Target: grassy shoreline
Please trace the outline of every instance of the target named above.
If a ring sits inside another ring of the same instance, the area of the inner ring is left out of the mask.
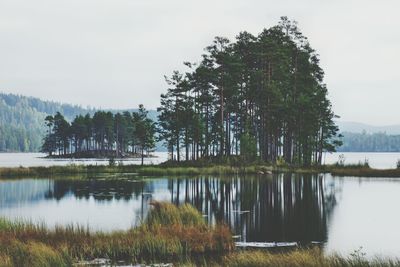
[[[52,177],[70,175],[80,175],[83,177],[98,174],[118,174],[127,173],[144,176],[159,176],[164,175],[168,176],[193,175],[224,175],[247,174],[268,175],[274,173],[305,173],[309,174],[330,173],[334,176],[376,177],[400,177],[400,169],[375,169],[362,165],[346,165],[342,166],[336,165],[327,165],[303,168],[283,166],[259,165],[234,166],[221,164],[217,165],[195,166],[171,166],[162,164],[160,165],[149,165],[145,166],[133,165],[112,166],[80,165],[55,166],[45,167],[24,167],[0,168],[0,179],[9,178],[42,177]]]
[[[155,202],[151,211],[142,225],[126,231],[115,231],[110,233],[98,232],[92,232],[82,227],[57,227],[51,230],[42,225],[20,222],[13,222],[0,218],[0,267],[27,266],[35,267],[50,266],[73,266],[79,263],[83,264],[99,258],[107,259],[111,264],[119,263],[124,265],[133,264],[172,263],[176,266],[234,266],[238,267],[247,266],[333,266],[400,266],[400,261],[396,259],[375,259],[369,260],[359,253],[354,253],[347,257],[336,255],[325,255],[320,248],[300,248],[275,252],[264,250],[244,250],[235,248],[231,232],[226,225],[220,224],[213,226],[207,225],[201,214],[192,206],[185,204],[178,207],[169,203]]]
[[[222,255],[233,250],[234,245],[230,229],[225,225],[208,226],[201,214],[194,207],[187,205],[176,206],[168,203],[153,203],[154,207],[145,221],[139,226],[126,231],[115,231],[110,233],[100,232],[92,232],[83,227],[73,226],[49,229],[44,225],[21,222],[16,222],[0,219],[0,266],[70,266],[82,260],[92,260],[98,258],[106,258],[114,263],[121,261],[128,263],[177,262],[182,262],[197,256],[212,255],[216,254]]]

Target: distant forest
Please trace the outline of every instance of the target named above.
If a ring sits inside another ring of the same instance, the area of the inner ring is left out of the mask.
[[[37,98],[12,94],[0,93],[0,152],[36,152],[40,151],[46,133],[47,127],[44,119],[49,115],[53,115],[59,112],[65,117],[66,121],[71,122],[76,116],[89,114],[92,115],[96,112],[96,109],[88,108],[82,108],[81,106],[65,104],[49,101],[44,101]],[[149,110],[149,117],[156,121],[157,114],[155,110]],[[122,112],[119,110],[107,110],[113,113]],[[137,109],[131,109],[130,112],[137,111]]]
[[[95,109],[87,109],[77,106],[41,100],[36,98],[17,95],[0,93],[0,152],[38,152],[43,144],[43,139],[45,136],[47,128],[45,121],[46,116],[53,115],[58,111],[64,115],[67,121],[72,122],[77,115],[94,114]],[[340,152],[400,152],[400,135],[394,135],[383,133],[361,133],[343,132],[342,145],[336,149]],[[158,113],[153,110],[149,110],[149,117],[156,121]],[[156,148],[158,152],[163,149],[159,143]],[[135,108],[130,111],[135,111]]]
[[[385,133],[374,133],[370,134],[365,132],[359,133],[343,132],[343,145],[337,149],[340,152],[400,152],[400,135],[389,135]]]
[[[63,113],[68,120],[79,114],[84,114],[91,111],[77,106],[63,104],[47,101],[43,101],[37,98],[21,96],[19,95],[0,93],[0,152],[38,152],[42,144],[46,129],[44,122],[44,118],[49,114],[53,114],[59,111]]]

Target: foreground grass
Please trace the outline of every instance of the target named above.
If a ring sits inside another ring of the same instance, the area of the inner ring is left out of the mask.
[[[69,266],[80,260],[90,260],[96,258],[107,258],[115,262],[121,260],[129,263],[146,262],[177,262],[184,261],[197,255],[204,255],[221,254],[231,251],[234,247],[229,227],[223,225],[212,227],[208,226],[199,212],[191,206],[183,205],[179,207],[166,203],[154,203],[154,208],[145,222],[140,226],[128,231],[105,233],[100,232],[92,233],[87,229],[78,227],[58,227],[53,230],[47,229],[44,225],[0,220],[0,266]]]
[[[363,258],[362,254],[356,253],[349,257],[331,256],[325,256],[319,248],[294,250],[278,253],[252,250],[248,251],[235,249],[230,231],[227,226],[222,225],[214,227],[208,226],[199,212],[193,207],[189,205],[184,205],[177,207],[170,203],[152,203],[153,208],[145,222],[140,226],[132,230],[108,233],[97,232],[92,234],[88,229],[77,227],[58,227],[53,230],[49,230],[43,225],[19,222],[11,222],[4,219],[0,220],[0,267],[27,266],[33,267],[52,266],[72,266],[82,260],[91,260],[97,258],[106,258],[114,262],[122,260],[127,264],[170,262],[177,266],[277,266],[327,266],[331,267],[348,266],[400,266],[400,261],[396,260],[377,259],[370,261]]]
[[[271,253],[260,251],[248,251],[232,253],[224,257],[222,265],[236,267],[248,266],[259,267],[277,267],[275,266],[284,267],[299,267],[303,266],[318,267],[348,267],[369,266],[373,267],[400,266],[400,260],[378,259],[368,260],[358,254],[354,254],[349,257],[342,257],[337,255],[325,256],[320,249],[313,249],[297,250],[285,253]]]

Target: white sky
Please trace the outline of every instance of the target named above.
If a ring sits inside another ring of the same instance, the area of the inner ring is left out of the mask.
[[[398,86],[400,82],[399,70],[400,54],[400,2],[395,0],[255,0],[80,0],[0,0],[0,91],[34,96],[49,100],[106,108],[132,108],[143,102],[147,108],[156,108],[159,103],[159,95],[167,89],[162,75],[169,75],[175,69],[183,69],[182,62],[199,60],[204,48],[212,42],[214,36],[218,35],[232,38],[243,29],[257,35],[263,28],[275,25],[283,14],[298,21],[300,28],[320,55],[322,66],[326,73],[326,80],[335,112],[346,121],[356,121],[378,125],[400,123],[399,105],[400,93]]]

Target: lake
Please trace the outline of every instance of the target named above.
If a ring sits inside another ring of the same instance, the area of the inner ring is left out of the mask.
[[[41,153],[0,153],[0,167],[17,167],[21,166],[25,167],[50,166],[58,165],[59,166],[63,166],[71,164],[86,165],[108,165],[110,160],[106,159],[55,159],[45,158],[47,154]],[[158,164],[167,160],[168,156],[168,153],[162,152],[153,153],[154,157],[144,159],[144,164]],[[116,163],[121,162],[126,165],[131,164],[141,164],[141,158],[125,158],[123,159],[116,159]]]
[[[0,167],[17,167],[21,166],[26,167],[59,165],[77,164],[92,165],[108,165],[108,159],[51,159],[45,158],[46,154],[40,153],[0,153]],[[326,153],[324,157],[324,163],[329,164],[335,163],[339,160],[339,156],[343,154],[346,164],[353,164],[366,161],[367,160],[372,168],[384,169],[387,168],[395,168],[397,160],[400,159],[400,153],[369,153],[344,152],[340,153]],[[153,158],[145,158],[145,164],[158,164],[167,160],[168,156],[168,152],[155,152]],[[135,159],[124,159],[116,160],[117,162],[122,161],[124,165],[131,164],[140,164],[141,160],[137,158]]]
[[[397,211],[400,201],[400,180],[377,178],[337,178],[328,174],[320,175],[305,175],[283,174],[267,176],[251,176],[176,178],[161,177],[152,179],[125,174],[117,180],[107,180],[101,177],[89,180],[64,180],[38,179],[6,180],[0,181],[0,216],[13,219],[21,219],[36,222],[43,222],[49,226],[75,224],[88,226],[95,230],[123,230],[138,225],[146,216],[150,208],[150,201],[155,200],[176,203],[191,203],[199,209],[210,224],[220,221],[226,222],[241,241],[298,241],[306,243],[313,241],[323,242],[326,252],[339,252],[347,255],[361,246],[367,255],[400,256],[400,232],[397,228],[400,224],[400,215]]]
[[[235,235],[240,236],[239,241],[298,241],[306,243],[312,241],[323,242],[325,250],[329,253],[336,251],[347,255],[362,246],[366,255],[400,256],[400,232],[397,227],[400,223],[400,215],[397,211],[400,201],[400,179],[335,177],[328,174],[310,176],[281,175],[258,177],[254,176],[240,177],[204,177],[181,179],[162,177],[151,179],[128,175],[121,175],[118,180],[107,180],[101,177],[89,180],[64,180],[38,179],[6,180],[0,181],[0,215],[7,218],[29,220],[35,222],[43,222],[49,226],[75,224],[89,226],[95,230],[121,230],[136,226],[147,216],[150,200],[166,201],[177,203],[189,202],[196,206],[211,224],[222,220],[230,225]],[[41,153],[0,153],[0,167],[65,165],[70,164],[108,164],[108,160],[90,159],[86,160],[56,159],[46,159]],[[367,159],[372,168],[394,168],[400,153],[334,153],[324,156],[324,162],[329,164],[337,162],[340,154],[344,155],[345,163],[354,163],[363,162]],[[158,157],[145,159],[145,164],[157,164],[166,160],[169,154],[160,152],[154,154]],[[124,159],[123,164],[140,164],[140,159]]]

